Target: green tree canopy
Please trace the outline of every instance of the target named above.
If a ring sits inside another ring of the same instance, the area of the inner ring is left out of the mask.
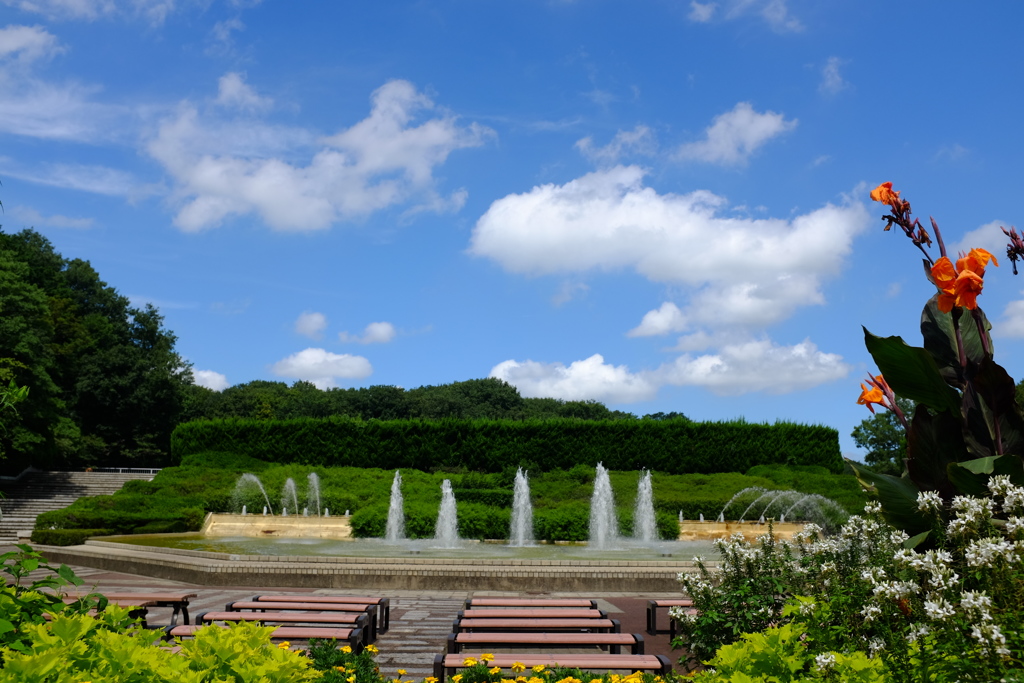
[[[864,463],[879,473],[900,476],[904,469],[907,442],[905,430],[894,413],[881,409],[870,417],[863,420],[853,431],[851,435],[857,446],[868,451],[864,458]],[[897,404],[907,417],[913,414],[914,402],[897,397]]]

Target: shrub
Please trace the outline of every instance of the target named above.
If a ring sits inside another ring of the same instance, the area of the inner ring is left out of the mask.
[[[36,529],[32,531],[31,541],[38,544],[60,546],[80,545],[90,538],[96,536],[109,536],[115,533],[110,529]]]

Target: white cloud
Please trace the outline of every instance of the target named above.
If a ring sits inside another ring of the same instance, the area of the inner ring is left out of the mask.
[[[317,312],[310,312],[306,311],[299,315],[294,325],[295,333],[315,339],[319,339],[326,328],[327,324],[327,320],[324,314]]]
[[[717,215],[727,205],[724,199],[704,190],[683,195],[658,193],[643,184],[644,171],[634,166],[619,166],[585,175],[563,185],[548,184],[496,200],[474,226],[469,249],[470,254],[491,258],[508,271],[529,275],[564,274],[631,269],[650,280],[682,285],[690,300],[682,312],[688,321],[713,328],[736,326],[756,329],[782,320],[800,306],[822,304],[821,282],[840,273],[854,236],[872,224],[864,205],[827,206],[787,219],[759,219]]]
[[[822,78],[819,88],[819,92],[830,95],[836,94],[850,86],[840,74],[840,69],[844,62],[839,57],[834,56],[829,57],[821,72]]]
[[[15,206],[11,212],[16,219],[30,227],[48,227],[78,229],[85,229],[93,227],[96,222],[91,218],[78,218],[55,214],[45,216],[33,208],[26,206]]]
[[[364,379],[373,373],[373,367],[366,358],[347,354],[336,354],[320,348],[307,348],[275,363],[271,368],[272,372],[279,376],[309,381],[321,389],[336,387],[338,379]]]
[[[654,399],[661,386],[695,386],[704,388],[717,395],[730,396],[759,392],[776,395],[809,389],[847,376],[852,368],[839,355],[821,352],[809,339],[792,346],[779,346],[766,339],[724,345],[717,352],[699,356],[683,355],[651,371],[632,372],[624,365],[616,366],[606,363],[600,353],[570,364],[507,360],[495,366],[489,375],[515,385],[524,397],[548,397],[566,400],[596,400],[609,403],[630,403]]]
[[[0,101],[0,131],[34,138],[78,141],[94,144],[105,141],[127,140],[127,131],[137,130],[135,112],[120,106],[93,102],[90,97],[99,89],[73,84],[60,85],[39,81],[32,78],[23,78],[4,84],[6,91]]]
[[[339,340],[346,343],[374,344],[375,343],[387,343],[393,340],[396,335],[396,329],[390,322],[372,322],[366,326],[362,335],[353,335],[347,332],[343,332],[339,333]]]
[[[64,20],[94,20],[104,17],[123,15],[134,17],[143,17],[155,24],[160,24],[166,19],[167,15],[175,9],[175,0],[2,0],[3,3],[23,11],[41,14],[51,19]]]
[[[195,384],[219,392],[231,386],[225,375],[211,370],[192,370]]]
[[[993,325],[995,331],[1000,337],[1020,338],[1024,337],[1024,300],[1018,300],[1008,303],[1003,312],[1003,319],[997,323]]]
[[[793,346],[779,346],[767,340],[760,340],[722,346],[716,353],[694,357],[684,355],[661,367],[655,374],[667,384],[679,386],[701,386],[718,395],[737,395],[755,392],[764,392],[770,394],[783,394],[806,389],[847,376],[851,369],[838,354],[822,353],[809,339]]]
[[[490,376],[501,379],[515,386],[524,397],[548,397],[566,400],[594,400],[612,403],[628,403],[653,399],[658,387],[645,376],[631,373],[626,366],[607,365],[600,354],[595,354],[587,359],[573,362],[567,367],[560,363],[545,364],[529,360],[521,362],[508,360],[498,364],[491,371]]]
[[[585,295],[589,290],[589,286],[585,283],[566,280],[562,282],[557,292],[552,296],[551,301],[554,306],[558,307],[570,302],[577,297]]]
[[[7,158],[0,158],[0,169],[4,174],[34,183],[110,196],[121,196],[135,199],[155,193],[155,187],[141,185],[130,173],[108,167],[72,164],[47,164],[31,169],[22,168]]]
[[[749,102],[740,102],[730,111],[716,116],[711,126],[707,128],[703,140],[682,145],[677,152],[677,158],[724,165],[742,165],[747,163],[751,155],[760,147],[774,137],[794,129],[798,123],[796,119],[787,121],[782,114],[769,111],[762,113],[755,112]]]
[[[22,63],[28,63],[41,59],[50,57],[65,50],[58,44],[57,37],[38,26],[9,25],[0,29],[0,59],[12,58]]]
[[[437,201],[433,171],[454,150],[482,145],[493,132],[477,123],[461,126],[453,115],[438,110],[432,101],[405,81],[390,81],[373,93],[370,116],[340,133],[315,141],[308,132],[263,125],[252,121],[207,122],[192,105],[183,105],[177,117],[164,122],[148,149],[173,177],[183,204],[174,222],[188,232],[214,227],[229,217],[257,213],[272,229],[304,231],[327,228],[335,222],[353,219],[413,199],[430,206]],[[307,166],[294,165],[280,156],[297,157],[307,145],[318,147]],[[465,200],[462,190],[441,205],[449,209]],[[438,114],[421,122],[422,114],[431,112]]]
[[[638,125],[631,131],[619,131],[608,145],[601,147],[595,146],[591,137],[586,137],[576,142],[575,146],[585,157],[597,163],[611,164],[616,162],[626,154],[651,155],[657,150],[657,143],[651,130],[646,126]]]
[[[680,309],[673,302],[664,302],[660,308],[652,310],[645,314],[640,324],[628,332],[626,336],[633,337],[658,336],[681,331],[686,328],[686,318]]]
[[[711,21],[717,7],[717,3],[713,2],[702,3],[692,0],[690,4],[690,11],[688,15],[689,20],[696,23],[707,23]]]
[[[235,72],[229,72],[220,78],[218,82],[218,96],[215,103],[222,106],[238,108],[243,110],[256,111],[266,109],[273,105],[273,99],[259,96],[254,89],[246,83],[242,74]]]
[[[805,28],[798,18],[792,15],[786,0],[723,0],[723,2],[709,2],[703,3],[693,0],[690,4],[689,21],[696,23],[709,23],[717,16],[722,16],[723,20],[730,21],[752,16],[764,21],[772,30],[778,33],[801,32]],[[720,7],[724,10],[721,14],[717,11]]]
[[[994,254],[998,261],[1005,253],[1009,238],[1003,233],[1001,228],[1009,224],[1003,221],[994,220],[964,234],[958,242],[952,243],[944,236],[948,256],[955,261],[960,252],[967,253],[973,248],[982,248]]]

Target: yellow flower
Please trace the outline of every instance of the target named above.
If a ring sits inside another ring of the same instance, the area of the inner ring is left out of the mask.
[[[532,667],[532,669],[535,673],[543,673],[546,667],[543,665],[536,665]]]
[[[352,653],[352,648],[349,646],[343,646],[341,649],[342,652],[348,654]],[[369,645],[367,649],[370,647]]]
[[[347,683],[355,683],[356,679],[356,675],[354,674],[346,678]]]
[[[511,667],[511,670],[515,673],[520,673],[524,671],[526,667],[523,663],[519,662],[514,662]]]
[[[403,676],[407,674],[407,671],[404,669],[398,669],[397,672],[399,676]]]
[[[480,661],[487,663],[494,660],[494,655],[489,653],[485,653],[480,655]]]
[[[277,647],[280,649],[290,649],[290,642],[288,641],[282,641]]]
[[[501,668],[497,666],[493,667],[494,668],[489,669],[489,673],[494,674],[500,674],[501,672]]]
[[[451,679],[453,683],[458,683],[462,680],[463,676],[462,674],[457,674],[453,676],[452,675]]]
[[[464,659],[463,666],[467,667],[471,667],[476,666],[479,662],[474,658],[471,657]]]
[[[424,679],[424,683],[438,683],[438,679],[435,677],[429,676],[431,677],[427,677]]]
[[[369,652],[371,655],[375,655],[379,653],[379,649],[375,645],[371,644],[365,647],[365,651]],[[352,648],[348,648],[350,652]]]
[[[590,683],[603,683],[602,679],[598,678],[595,678],[591,679]]]
[[[346,673],[347,671],[346,667],[342,666],[338,666],[337,665],[336,670],[342,673]]]

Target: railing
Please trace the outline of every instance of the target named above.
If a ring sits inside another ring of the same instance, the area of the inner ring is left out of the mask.
[[[98,467],[96,468],[91,468],[91,472],[106,473],[137,474],[157,474],[162,468],[151,468],[113,467]]]

